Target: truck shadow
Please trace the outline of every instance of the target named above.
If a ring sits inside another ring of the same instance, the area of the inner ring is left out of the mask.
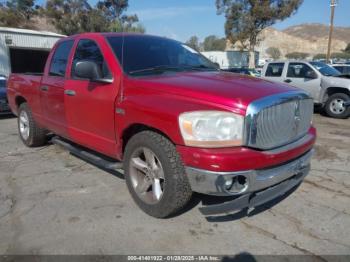
[[[264,212],[270,209],[288,197],[293,193],[299,188],[300,184],[298,184],[298,185],[286,192],[285,194],[278,197],[272,200],[254,208],[251,211],[247,208],[241,210],[235,213],[229,214],[220,215],[206,216],[206,220],[209,222],[213,222],[217,223],[222,222],[231,222],[246,217],[252,217],[256,215]],[[211,201],[218,201],[216,200],[211,198],[213,197],[208,198],[208,196],[203,195],[202,202],[205,206],[213,204],[215,203]],[[220,204],[220,201],[219,203],[216,204]]]
[[[300,184],[290,190],[283,195],[272,200],[266,203],[256,207],[251,211],[247,208],[241,210],[237,212],[228,214],[207,216],[205,217],[208,222],[218,223],[221,222],[231,222],[246,217],[251,217],[266,211],[270,209],[274,206],[278,204],[290,195],[295,191],[296,191]],[[200,202],[204,206],[208,206],[213,205],[220,204],[224,202],[231,201],[235,199],[235,197],[223,197],[213,196],[196,193],[194,193],[190,201],[187,206],[176,213],[166,218],[170,219],[181,215],[187,212],[200,205]]]
[[[11,113],[6,114],[8,113],[4,114],[0,114],[0,122],[2,120],[16,118],[16,116]]]
[[[251,253],[247,252],[243,252],[233,256],[223,256],[221,260],[223,262],[254,262],[258,261],[256,259]]]

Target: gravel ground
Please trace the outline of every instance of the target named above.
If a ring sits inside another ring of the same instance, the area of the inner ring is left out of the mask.
[[[135,205],[128,193],[122,174],[105,172],[71,155],[60,147],[54,145],[33,149],[25,148],[18,138],[15,118],[0,117],[0,254],[236,254],[245,252],[256,255],[263,254],[313,254],[319,256],[325,255],[350,254],[350,121],[330,119],[316,114],[313,122],[318,129],[318,138],[315,155],[312,162],[312,171],[301,186],[286,198],[263,209],[255,211],[249,216],[228,216],[210,221],[200,214],[198,208],[205,197],[201,195],[195,195],[187,211],[172,218],[160,220],[147,216]]]

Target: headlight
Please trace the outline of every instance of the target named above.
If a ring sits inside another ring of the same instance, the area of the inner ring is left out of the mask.
[[[184,141],[187,146],[202,147],[208,147],[212,148],[219,147],[224,147],[239,146],[243,144],[243,133],[244,117],[233,113],[220,111],[197,111],[180,114],[179,118],[179,125]]]

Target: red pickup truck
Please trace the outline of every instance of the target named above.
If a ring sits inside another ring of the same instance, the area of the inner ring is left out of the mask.
[[[151,216],[163,218],[175,213],[187,204],[193,192],[219,196],[230,196],[229,201],[201,207],[201,212],[206,215],[226,213],[260,205],[278,197],[300,184],[309,171],[316,131],[312,126],[313,101],[306,93],[298,89],[252,77],[219,71],[216,66],[196,51],[179,42],[161,37],[132,34],[100,33],[87,33],[61,39],[55,46],[50,54],[42,75],[11,74],[8,85],[8,100],[13,113],[17,115],[20,138],[28,147],[41,146],[46,142],[48,132],[56,135],[52,141],[63,146],[80,157],[108,169],[123,169],[128,188],[133,198],[140,208]]]

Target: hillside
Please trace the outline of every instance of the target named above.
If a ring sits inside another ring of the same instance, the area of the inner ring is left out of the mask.
[[[320,24],[302,24],[300,25],[292,26],[282,31],[272,28],[268,28],[263,31],[261,35],[262,40],[257,48],[260,53],[260,57],[264,58],[269,56],[265,52],[268,47],[278,47],[283,55],[292,52],[303,52],[308,53],[312,56],[318,53],[327,53],[328,37],[328,26]],[[333,38],[331,52],[341,52],[350,41],[350,27],[334,27],[334,36]]]
[[[326,25],[314,23],[312,24],[305,24],[293,26],[289,27],[282,31],[283,32],[289,35],[301,38],[308,40],[313,40],[321,38],[328,38],[329,31],[329,27]],[[338,40],[350,43],[350,27],[334,27],[333,37]]]

